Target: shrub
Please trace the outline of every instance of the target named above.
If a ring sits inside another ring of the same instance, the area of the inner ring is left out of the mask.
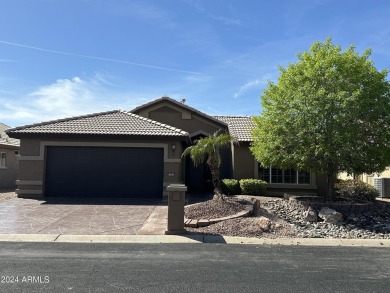
[[[335,183],[336,194],[341,197],[357,201],[375,201],[375,198],[380,195],[378,191],[372,186],[366,183],[358,181],[352,180],[345,180],[336,184]]]
[[[242,194],[253,195],[265,195],[265,192],[267,183],[264,181],[256,179],[241,179],[239,182],[241,188]]]
[[[223,194],[230,195],[236,195],[241,194],[241,190],[240,185],[238,180],[234,179],[223,179],[221,182],[221,187]]]

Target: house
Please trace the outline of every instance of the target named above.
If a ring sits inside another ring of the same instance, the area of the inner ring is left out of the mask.
[[[355,179],[366,183],[372,186],[374,186],[374,182],[375,178],[390,178],[390,167],[387,167],[383,172],[379,173],[373,173],[369,174],[365,173],[358,175]],[[345,180],[348,179],[354,179],[354,177],[344,172],[339,174],[338,178]]]
[[[18,170],[18,165],[17,158],[19,154],[19,139],[10,138],[4,131],[10,128],[10,127],[0,122],[0,189],[11,189],[16,187],[15,183],[17,178]]]
[[[251,132],[254,126],[251,117],[233,116],[211,116],[183,103],[167,97],[163,97],[140,106],[130,111],[120,110],[75,117],[14,128],[7,131],[8,135],[21,139],[18,186],[17,192],[20,197],[87,197],[161,197],[166,194],[165,187],[172,183],[185,183],[191,191],[201,190],[210,186],[210,172],[206,166],[195,167],[189,158],[181,158],[182,151],[197,139],[207,136],[217,131],[226,132],[237,138],[239,145],[233,145],[222,153],[223,163],[221,170],[221,178],[260,178],[269,182],[269,194],[282,194],[286,192],[303,193],[322,193],[326,185],[322,177],[309,173],[261,167],[250,152]]]

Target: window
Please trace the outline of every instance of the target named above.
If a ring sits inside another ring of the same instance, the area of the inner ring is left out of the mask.
[[[2,153],[4,152],[0,153],[0,168],[6,168],[6,153]]]
[[[310,173],[306,172],[298,171],[294,169],[282,169],[276,168],[271,166],[270,168],[265,168],[258,164],[258,178],[267,182],[267,183],[278,184],[310,184],[311,180]]]

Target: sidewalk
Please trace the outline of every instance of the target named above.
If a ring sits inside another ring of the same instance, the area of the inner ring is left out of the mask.
[[[338,239],[316,238],[298,238],[290,239],[286,238],[272,239],[251,238],[241,237],[202,235],[197,235],[189,234],[180,236],[176,235],[71,235],[49,234],[0,234],[0,242],[41,242],[72,243],[135,243],[156,244],[160,243],[193,244],[211,243],[226,244],[239,244],[262,245],[289,245],[312,246],[333,246],[356,247],[383,247],[390,248],[390,239]]]

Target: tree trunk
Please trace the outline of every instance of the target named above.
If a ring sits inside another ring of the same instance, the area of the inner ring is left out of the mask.
[[[209,156],[207,160],[207,163],[210,169],[212,180],[213,185],[214,189],[214,199],[218,200],[222,200],[224,199],[223,195],[221,191],[220,183],[220,179],[219,168],[217,163],[215,159],[211,156]]]
[[[335,181],[335,176],[332,171],[327,174],[327,193],[326,193],[328,201],[333,201],[335,196],[335,185],[336,179]]]

